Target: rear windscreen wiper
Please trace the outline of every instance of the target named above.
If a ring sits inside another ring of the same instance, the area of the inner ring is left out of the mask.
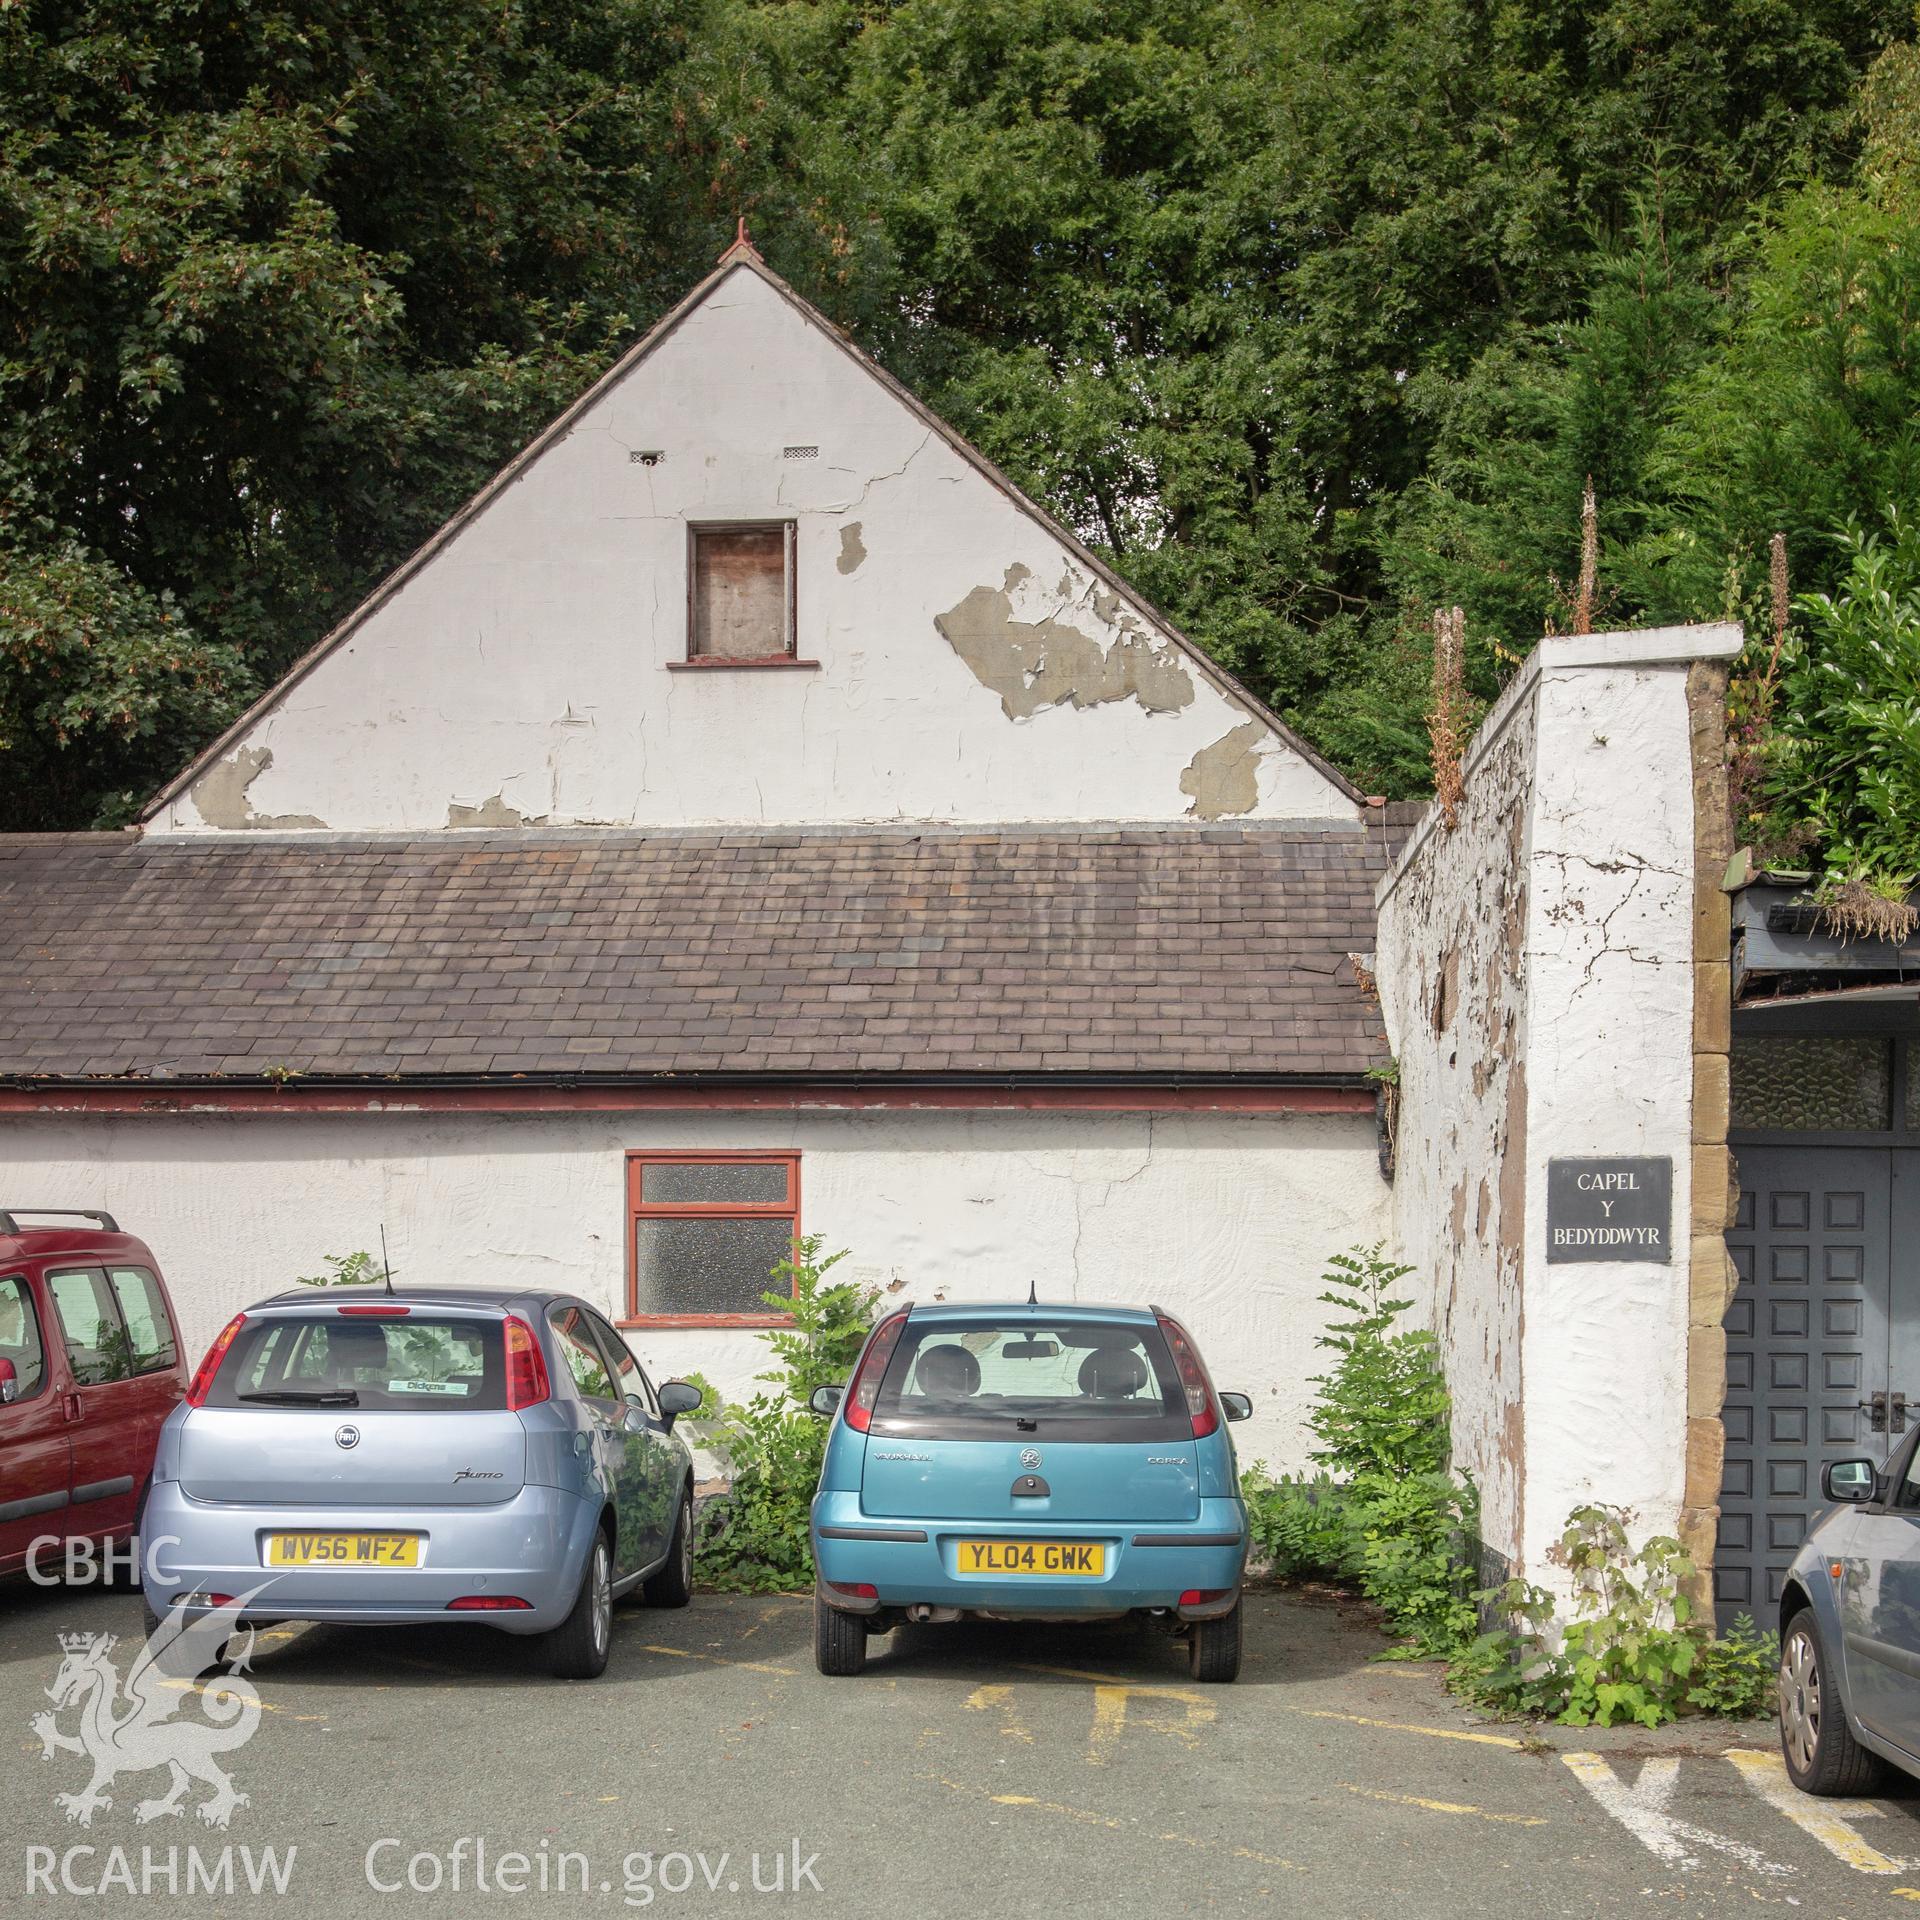
[[[288,1390],[242,1393],[237,1396],[241,1402],[289,1406],[300,1405],[357,1407],[359,1403],[358,1392],[351,1388],[313,1391]]]

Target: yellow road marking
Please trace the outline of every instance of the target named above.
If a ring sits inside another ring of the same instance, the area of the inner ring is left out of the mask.
[[[1095,1685],[1094,1716],[1086,1759],[1089,1765],[1105,1765],[1110,1751],[1117,1743],[1125,1727],[1129,1690],[1123,1686]]]
[[[1904,1871],[1911,1863],[1879,1852],[1850,1825],[1848,1817],[1884,1817],[1879,1808],[1860,1802],[1812,1800],[1794,1788],[1780,1753],[1764,1750],[1730,1749],[1724,1755],[1748,1784],[1772,1807],[1821,1844],[1841,1862],[1863,1873],[1890,1874]]]
[[[1013,1688],[1003,1684],[987,1684],[976,1688],[964,1702],[964,1708],[969,1711],[1001,1713],[1004,1723],[998,1730],[1002,1736],[1026,1744],[1032,1744],[1032,1735],[1021,1720],[1013,1703]]]
[[[940,1774],[924,1773],[915,1776],[958,1793],[985,1798],[989,1804],[1036,1812],[1082,1824],[1120,1831],[1132,1830],[1137,1824],[1092,1810],[1021,1794],[997,1793]],[[1310,1871],[1299,1863],[1239,1844],[1210,1842],[1177,1830],[1153,1835],[1156,1840],[1293,1871]]]
[[[1139,1716],[1140,1722],[1153,1731],[1178,1740],[1190,1748],[1197,1746],[1200,1729],[1217,1719],[1218,1708],[1212,1698],[1190,1689],[1129,1681],[1123,1677],[1091,1671],[1033,1663],[1016,1663],[1020,1670],[1091,1682],[1095,1689],[1094,1716],[1086,1759],[1089,1766],[1103,1766],[1128,1724],[1130,1703],[1140,1700],[1170,1700],[1185,1708],[1181,1721],[1149,1714]]]
[[[796,1670],[770,1664],[731,1660],[720,1656],[652,1643],[643,1643],[642,1650],[661,1655],[722,1665],[745,1670],[788,1677],[792,1677]]]
[[[1399,1794],[1369,1788],[1352,1783],[1340,1782],[1341,1786],[1349,1792],[1378,1801],[1420,1808],[1428,1811],[1452,1815],[1468,1815],[1494,1822],[1533,1826],[1549,1824],[1544,1817],[1492,1811],[1467,1803],[1456,1803]]]
[[[1127,1823],[1119,1819],[1101,1815],[1089,1810],[1076,1808],[1060,1803],[1044,1801],[1032,1796],[1009,1794],[994,1794],[986,1796],[993,1805],[1030,1808],[1068,1818],[1082,1824],[1097,1825],[1115,1830],[1124,1830]],[[943,1784],[957,1787],[959,1783],[947,1781]]]
[[[1135,1695],[1165,1697],[1192,1704],[1207,1704],[1207,1696],[1193,1690],[1130,1680],[1125,1676],[1107,1673],[1034,1663],[1014,1663],[1018,1670],[1092,1682],[1098,1684],[1123,1687]]]
[[[193,1692],[204,1696],[209,1690],[207,1684],[197,1680],[167,1679],[159,1683],[168,1690]],[[259,1703],[261,1712],[278,1714],[283,1708],[262,1699]],[[316,1720],[326,1717],[322,1715],[301,1715],[294,1717],[303,1720]],[[215,1682],[216,1687],[222,1683]]]
[[[762,1610],[758,1619],[751,1625],[745,1628],[738,1637],[743,1640],[757,1634],[764,1626],[784,1612],[791,1611],[791,1601],[778,1601]]]
[[[1454,1740],[1495,1746],[1517,1751],[1525,1751],[1523,1742],[1509,1737],[1461,1730],[1443,1729],[1411,1723],[1400,1723],[1333,1711],[1288,1707],[1288,1711],[1308,1717],[1346,1722],[1380,1729],[1401,1731]]]

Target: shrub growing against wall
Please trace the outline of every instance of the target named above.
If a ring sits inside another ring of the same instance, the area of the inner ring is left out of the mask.
[[[779,1364],[757,1377],[773,1387],[741,1405],[722,1405],[708,1384],[697,1437],[721,1462],[731,1480],[730,1490],[703,1524],[697,1552],[697,1577],[707,1587],[751,1591],[782,1591],[812,1586],[814,1576],[809,1529],[810,1506],[819,1478],[829,1423],[808,1412],[808,1400],[816,1387],[846,1382],[871,1327],[876,1291],[826,1278],[846,1252],[822,1256],[823,1239],[807,1235],[794,1259],[773,1269],[775,1289],[762,1296],[771,1309],[790,1315],[791,1326],[765,1335]]]
[[[1380,1243],[1332,1257],[1321,1299],[1340,1314],[1316,1343],[1337,1355],[1330,1372],[1313,1379],[1319,1390],[1308,1424],[1320,1444],[1309,1456],[1322,1471],[1314,1481],[1274,1481],[1256,1464],[1244,1481],[1255,1548],[1280,1574],[1348,1580],[1383,1610],[1390,1630],[1406,1637],[1398,1652],[1413,1656],[1447,1655],[1469,1638],[1476,1624],[1468,1546],[1477,1521],[1474,1488],[1450,1471],[1450,1402],[1432,1333],[1397,1324],[1412,1304],[1392,1293],[1413,1271],[1388,1259]]]

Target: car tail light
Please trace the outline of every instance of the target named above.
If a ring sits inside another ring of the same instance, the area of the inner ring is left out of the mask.
[[[889,1362],[905,1325],[907,1316],[904,1310],[881,1322],[868,1343],[843,1401],[843,1411],[848,1426],[863,1433],[869,1430],[873,1409]]]
[[[235,1315],[217,1336],[207,1351],[187,1388],[185,1398],[188,1405],[197,1409],[203,1405],[220,1365],[246,1319],[246,1314]]]
[[[517,1411],[546,1401],[550,1395],[550,1384],[544,1358],[532,1328],[518,1316],[508,1315],[504,1324],[507,1357],[506,1394],[508,1410]]]
[[[1157,1319],[1173,1357],[1185,1395],[1194,1438],[1203,1438],[1214,1432],[1219,1425],[1219,1412],[1209,1377],[1186,1333],[1177,1322],[1161,1313]]]
[[[171,1604],[177,1607],[201,1609],[218,1609],[232,1604],[233,1595],[207,1591],[199,1591],[176,1595]]]
[[[1226,1597],[1231,1589],[1219,1590],[1185,1590],[1179,1597],[1178,1605],[1184,1607],[1196,1606],[1210,1604]]]
[[[874,1600],[878,1598],[876,1586],[870,1583],[855,1583],[827,1582],[828,1586],[835,1592],[855,1599]]]
[[[531,1603],[521,1597],[502,1595],[468,1595],[457,1597],[449,1602],[445,1610],[467,1612],[532,1610]]]
[[[337,1310],[342,1316],[389,1317],[405,1317],[411,1312],[408,1305],[370,1304],[341,1305]]]

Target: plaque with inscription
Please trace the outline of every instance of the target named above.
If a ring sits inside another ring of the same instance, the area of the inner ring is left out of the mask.
[[[1672,1161],[1669,1157],[1552,1158],[1548,1166],[1548,1262],[1553,1263],[1593,1261],[1669,1263],[1671,1259]]]

